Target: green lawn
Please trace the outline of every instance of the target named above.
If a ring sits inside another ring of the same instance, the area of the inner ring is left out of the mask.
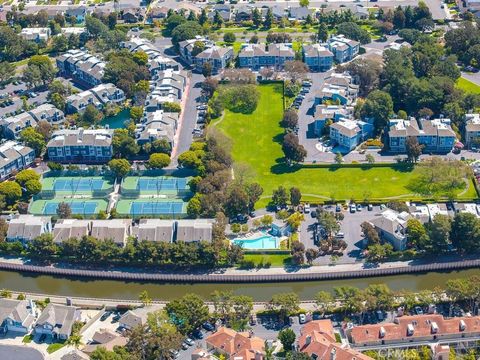
[[[480,86],[462,77],[461,77],[457,80],[456,84],[457,88],[459,88],[463,90],[468,93],[479,94],[480,94]]]
[[[290,264],[291,260],[291,255],[287,254],[245,254],[244,257],[244,262],[253,262],[256,267],[259,264],[269,264],[273,267],[282,267]]]
[[[287,188],[294,186],[299,187],[303,195],[302,201],[319,201],[331,199],[343,200],[385,199],[397,197],[408,199],[419,199],[407,187],[416,177],[415,171],[409,171],[394,165],[390,167],[375,167],[341,168],[334,166],[323,168],[309,168],[293,169],[284,165],[281,145],[283,130],[279,123],[282,117],[282,86],[278,84],[259,85],[260,98],[257,108],[253,114],[237,114],[226,110],[223,118],[214,124],[232,139],[232,154],[235,162],[249,164],[255,175],[256,180],[260,183],[264,190],[263,197],[257,205],[257,209],[266,206],[273,191],[281,185]],[[466,198],[476,198],[476,193],[471,181],[469,188],[462,196]]]
[[[51,354],[56,351],[57,351],[66,345],[66,343],[52,343],[47,347],[47,351],[50,355]]]
[[[22,341],[22,342],[26,344],[31,342],[33,339],[33,335],[29,334],[31,335],[28,335],[24,336],[24,337]]]

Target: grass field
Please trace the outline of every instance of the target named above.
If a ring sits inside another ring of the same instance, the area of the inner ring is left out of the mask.
[[[283,115],[282,100],[282,87],[278,84],[259,85],[260,98],[257,108],[252,114],[237,114],[226,110],[223,118],[217,122],[216,126],[232,139],[232,153],[234,160],[238,163],[248,164],[254,172],[255,180],[260,183],[264,190],[264,195],[257,205],[258,209],[268,204],[272,191],[282,185],[288,189],[293,186],[299,187],[303,195],[302,201],[318,201],[331,199],[342,200],[384,199],[395,198],[413,199],[419,198],[408,189],[408,185],[415,180],[416,171],[409,171],[395,166],[387,167],[376,167],[340,168],[336,166],[325,168],[309,168],[293,169],[284,165],[281,144],[283,136],[283,129],[279,123]],[[473,198],[477,196],[471,181],[470,186],[461,196],[467,198]]]
[[[252,262],[255,267],[261,264],[269,264],[273,267],[282,267],[291,264],[291,255],[287,254],[245,254],[243,260],[245,262]]]
[[[461,77],[457,80],[456,84],[457,88],[459,88],[463,90],[468,93],[479,94],[480,94],[480,86],[462,77]]]

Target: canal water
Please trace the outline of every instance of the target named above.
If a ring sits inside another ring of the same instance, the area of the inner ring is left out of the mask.
[[[126,128],[125,123],[125,122],[130,120],[130,113],[129,109],[125,109],[121,111],[117,114],[117,115],[104,118],[100,123],[101,126],[109,125],[109,128],[112,129]]]
[[[332,291],[335,286],[352,286],[363,288],[371,284],[385,283],[393,290],[408,289],[414,291],[432,289],[437,286],[444,288],[447,280],[475,275],[480,275],[480,269],[471,269],[458,271],[434,273],[412,274],[382,277],[346,280],[336,280],[309,282],[302,282],[243,284],[168,284],[144,282],[130,282],[107,280],[80,279],[24,274],[14,272],[0,271],[0,288],[18,291],[69,296],[107,298],[128,299],[138,299],[139,292],[146,290],[154,300],[171,300],[182,296],[187,293],[195,293],[206,298],[215,290],[230,290],[237,294],[252,296],[257,301],[269,301],[273,294],[292,291],[298,294],[303,301],[313,299],[316,293],[321,290]]]

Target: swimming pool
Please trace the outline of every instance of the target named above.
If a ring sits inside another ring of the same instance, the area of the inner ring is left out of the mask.
[[[243,249],[254,250],[277,249],[280,247],[280,243],[279,238],[269,235],[263,235],[257,238],[241,239],[234,239],[233,242],[236,245],[240,245]]]

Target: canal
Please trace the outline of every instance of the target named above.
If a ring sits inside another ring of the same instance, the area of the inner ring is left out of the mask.
[[[447,280],[475,275],[480,275],[480,269],[471,269],[458,271],[401,275],[348,280],[321,281],[311,282],[227,284],[169,284],[142,282],[128,282],[108,280],[100,280],[65,278],[40,275],[23,274],[14,272],[0,271],[0,288],[18,291],[69,296],[126,299],[138,299],[138,295],[142,290],[147,290],[151,297],[156,300],[169,300],[180,297],[187,293],[195,293],[205,298],[215,290],[230,290],[237,294],[252,296],[257,301],[267,301],[276,293],[294,291],[303,300],[313,299],[316,293],[321,290],[332,291],[335,286],[354,286],[362,289],[370,284],[386,283],[392,290],[408,289],[414,291],[432,289],[437,286],[444,288]]]

